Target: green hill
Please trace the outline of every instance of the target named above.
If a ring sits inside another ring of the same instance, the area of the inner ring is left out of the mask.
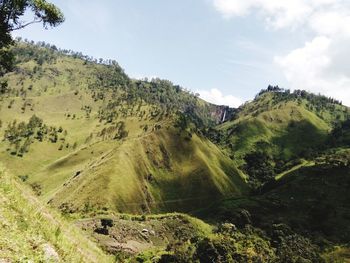
[[[14,174],[23,178],[42,199],[65,211],[107,210],[138,213],[144,212],[191,211],[223,197],[240,195],[247,190],[244,177],[234,164],[220,149],[201,134],[201,128],[216,125],[228,107],[212,105],[200,99],[193,94],[167,81],[157,79],[149,81],[134,80],[129,78],[114,60],[98,63],[79,54],[66,51],[59,51],[55,48],[19,43],[12,49],[16,56],[16,70],[5,76],[8,83],[8,90],[1,100],[0,118],[2,123],[0,134],[4,141],[0,146],[0,156],[3,162]]]
[[[217,127],[215,132],[211,134],[212,140],[220,144],[250,177],[250,181],[256,184],[267,181],[283,171],[303,162],[302,159],[309,159],[326,149],[330,133],[336,125],[347,119],[350,113],[349,109],[338,102],[320,95],[315,95],[302,91],[289,92],[275,87],[269,87],[268,91],[263,90],[254,100],[243,105],[237,109],[233,118]]]
[[[33,177],[36,182],[40,182],[43,189],[42,196],[50,198],[50,202],[59,208],[63,204],[74,210],[81,210],[85,207],[96,206],[100,209],[107,210],[136,212],[165,211],[188,211],[198,206],[204,206],[209,201],[232,195],[240,195],[245,187],[244,183],[239,176],[239,172],[228,158],[219,151],[217,147],[208,141],[194,134],[189,142],[174,130],[165,132],[158,131],[139,138],[129,139],[112,147],[110,142],[96,143],[58,160],[41,171]],[[91,157],[91,152],[96,153],[93,161],[88,162]],[[108,152],[101,151],[107,148]]]

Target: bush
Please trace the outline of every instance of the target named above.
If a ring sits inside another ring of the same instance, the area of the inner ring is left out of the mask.
[[[114,224],[112,219],[107,218],[103,218],[102,220],[101,218],[101,223],[102,227],[106,228],[109,227],[113,227]]]

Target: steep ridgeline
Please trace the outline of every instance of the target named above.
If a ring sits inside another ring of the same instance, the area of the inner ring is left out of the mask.
[[[209,133],[212,140],[220,144],[229,152],[231,156],[250,177],[250,182],[256,185],[267,181],[296,165],[301,164],[306,160],[310,160],[321,152],[332,147],[330,143],[330,134],[334,127],[337,127],[350,116],[350,110],[339,102],[333,99],[318,95],[311,94],[304,91],[296,91],[292,93],[288,90],[284,90],[271,86],[266,90],[261,91],[254,100],[243,105],[235,111],[235,115],[231,120],[220,125]]]
[[[97,61],[73,52],[58,49],[53,46],[18,43],[13,49],[17,62],[15,71],[5,76],[8,86],[1,96],[0,118],[1,122],[0,135],[3,140],[0,146],[0,158],[9,169],[32,187],[35,192],[44,200],[66,212],[86,212],[100,210],[107,210],[137,213],[155,211],[190,211],[207,205],[209,201],[213,201],[225,197],[239,195],[247,190],[243,175],[220,149],[202,135],[203,128],[214,126],[230,115],[232,111],[226,107],[209,104],[188,91],[167,81],[156,79],[150,81],[130,79],[115,61]]]

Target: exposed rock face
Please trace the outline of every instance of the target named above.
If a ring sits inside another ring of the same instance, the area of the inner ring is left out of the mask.
[[[235,108],[230,108],[229,106],[225,106],[224,105],[220,106],[216,106],[215,111],[212,112],[212,116],[216,121],[218,123],[222,123],[228,120],[232,119],[233,116],[236,110]]]

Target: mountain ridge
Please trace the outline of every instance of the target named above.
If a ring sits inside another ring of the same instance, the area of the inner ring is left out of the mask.
[[[2,129],[6,144],[3,158],[13,168],[14,174],[27,177],[26,182],[47,201],[64,210],[68,210],[93,206],[97,209],[110,209],[122,212],[143,212],[158,211],[162,206],[163,212],[188,210],[198,205],[199,196],[211,200],[246,191],[245,178],[235,166],[218,148],[202,135],[203,127],[215,125],[222,120],[223,115],[229,116],[229,108],[208,103],[200,99],[193,94],[168,81],[156,79],[149,82],[129,79],[116,62],[111,61],[104,65],[59,53],[54,47],[45,48],[23,43],[19,43],[14,49],[16,56],[17,68],[15,72],[6,75],[9,89],[4,99],[8,105],[2,108],[2,121],[8,125]],[[179,194],[172,192],[171,182],[179,187]],[[138,203],[138,207],[126,207],[122,203]],[[182,201],[171,203],[170,200],[192,200],[192,205]],[[14,118],[18,119],[17,123],[9,120]],[[192,188],[195,183],[202,187]],[[17,166],[19,162],[23,164],[23,168]],[[102,194],[101,187],[107,191]],[[90,198],[94,195],[101,198]],[[68,189],[81,190],[76,192]],[[197,168],[190,168],[195,164]]]

